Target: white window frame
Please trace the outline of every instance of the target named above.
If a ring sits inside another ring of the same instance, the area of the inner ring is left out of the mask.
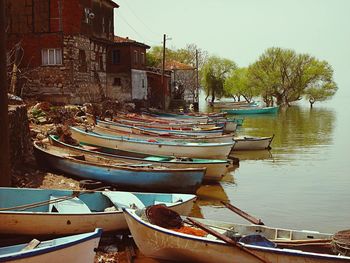
[[[63,58],[62,57],[62,49],[60,48],[45,48],[41,50],[42,58],[42,64],[43,66],[47,66],[62,65]],[[53,62],[52,59],[50,59],[50,52],[53,52]],[[45,56],[47,56],[46,59],[46,61],[44,60]],[[45,53],[46,50],[46,55]]]

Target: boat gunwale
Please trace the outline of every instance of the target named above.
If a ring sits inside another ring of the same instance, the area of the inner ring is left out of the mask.
[[[55,251],[61,250],[66,248],[71,247],[84,242],[92,240],[96,238],[100,238],[102,234],[103,230],[101,228],[97,228],[92,232],[79,234],[75,235],[69,235],[62,238],[78,236],[80,235],[82,236],[86,236],[80,239],[76,239],[79,237],[77,237],[72,241],[68,241],[61,244],[55,244],[51,246],[43,247],[41,247],[34,249],[26,251],[21,251],[10,253],[6,256],[2,257],[1,255],[0,258],[0,262],[6,262],[15,260],[20,259],[24,259],[30,257],[37,256]],[[52,240],[47,240],[47,243],[48,242],[56,239],[50,239]],[[46,242],[46,241],[43,241],[43,243]],[[58,239],[60,238],[55,238]],[[12,246],[7,246],[10,247]]]

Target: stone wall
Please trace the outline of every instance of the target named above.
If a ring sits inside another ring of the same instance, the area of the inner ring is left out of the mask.
[[[106,44],[95,41],[83,35],[65,35],[63,38],[62,48],[63,64],[60,65],[41,66],[33,70],[29,81],[24,88],[23,95],[27,97],[32,97],[56,103],[77,104],[81,104],[85,102],[90,102],[99,101],[103,95],[106,95],[107,91],[106,62]]]
[[[9,105],[9,127],[10,149],[10,159],[12,167],[19,165],[25,161],[29,156],[32,150],[30,138],[30,134],[29,123],[27,115],[27,110],[25,105]]]

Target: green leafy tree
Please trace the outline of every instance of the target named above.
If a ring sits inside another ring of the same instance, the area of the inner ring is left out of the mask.
[[[260,94],[267,105],[272,105],[275,98],[277,105],[289,105],[291,102],[299,100],[305,95],[308,89],[315,87],[324,87],[323,89],[336,86],[333,80],[333,72],[331,66],[325,61],[320,61],[313,57],[307,54],[298,54],[293,50],[278,48],[270,48],[261,55],[257,62],[256,62],[248,67],[250,83],[260,90]]]
[[[337,91],[337,87],[335,83],[327,83],[321,86],[317,86],[311,87],[306,89],[306,96],[309,101],[310,105],[311,109],[316,101],[324,101],[330,99],[336,92]]]
[[[204,65],[202,69],[202,83],[206,92],[207,96],[211,95],[211,102],[213,103],[216,97],[220,97],[224,95],[224,84],[226,79],[231,73],[231,72],[237,68],[236,64],[233,61],[215,56],[211,56]]]
[[[254,87],[256,86],[249,84],[248,68],[239,68],[235,70],[230,74],[230,75],[225,81],[224,86],[224,90],[225,96],[229,97],[233,97],[236,101],[236,99],[239,101],[242,96],[247,102],[251,102],[254,96],[259,96],[260,94],[259,90]]]

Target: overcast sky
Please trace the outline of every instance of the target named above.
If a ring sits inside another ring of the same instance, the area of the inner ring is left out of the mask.
[[[171,39],[167,41],[167,46],[171,48],[181,48],[190,43],[194,43],[200,48],[207,51],[212,55],[216,55],[233,60],[240,66],[247,66],[252,63],[268,48],[273,46],[293,49],[300,53],[308,53],[320,59],[327,60],[333,67],[335,71],[335,79],[339,86],[339,93],[350,96],[350,0],[209,0],[179,0],[175,1],[165,0],[113,0],[121,6],[115,10],[115,33],[120,36],[131,38],[149,45],[161,45],[163,34],[167,34]]]

